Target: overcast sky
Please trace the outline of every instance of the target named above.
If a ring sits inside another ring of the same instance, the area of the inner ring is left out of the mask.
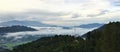
[[[46,23],[50,24],[63,25],[77,25],[91,23],[106,23],[110,21],[120,21],[120,0],[0,0],[0,22],[15,20],[26,20],[37,21]]]

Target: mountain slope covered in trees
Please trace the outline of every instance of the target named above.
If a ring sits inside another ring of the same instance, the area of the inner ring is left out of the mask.
[[[104,25],[101,27],[92,31],[87,33],[84,35],[86,39],[84,40],[80,37],[76,37],[72,36],[64,35],[49,37],[44,37],[38,40],[34,41],[30,43],[24,44],[16,47],[11,51],[14,52],[120,52],[120,22],[114,22]]]
[[[87,33],[86,36],[86,44],[87,48],[86,46],[86,52],[120,52],[120,22],[113,22],[108,24],[107,24],[101,27],[100,28],[93,31]]]
[[[27,44],[22,45],[18,46],[14,49],[13,50],[12,52],[81,52],[79,51],[83,52],[84,51],[83,47],[84,49],[83,43],[84,45],[84,42],[82,38],[81,37],[77,37],[65,35],[61,36],[63,35],[57,36],[57,35],[53,37],[44,37],[40,39]]]

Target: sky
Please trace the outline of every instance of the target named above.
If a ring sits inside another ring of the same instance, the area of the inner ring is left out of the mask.
[[[26,20],[42,22],[44,23],[58,25],[64,25],[62,26],[67,25],[69,26],[78,25],[92,23],[107,23],[111,21],[120,21],[120,0],[0,0],[0,22],[2,22],[14,20]]]

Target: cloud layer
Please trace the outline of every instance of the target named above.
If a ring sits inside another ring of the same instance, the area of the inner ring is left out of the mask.
[[[106,23],[110,21],[120,21],[120,1],[118,0],[28,0],[30,1],[26,0],[0,0],[0,22],[11,20],[27,20],[38,21],[51,24],[60,25],[78,25],[86,23],[95,23],[93,22],[100,23]]]

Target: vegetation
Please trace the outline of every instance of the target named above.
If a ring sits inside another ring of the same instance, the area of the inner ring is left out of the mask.
[[[0,34],[11,33],[11,32],[15,32],[28,31],[37,31],[37,30],[29,27],[16,25],[16,26],[3,27],[0,27]]]
[[[84,46],[84,41],[81,37],[77,37],[65,35],[61,36],[63,35],[57,36],[57,35],[53,37],[44,37],[36,41],[34,41],[31,43],[26,44],[18,46],[14,49],[13,50],[12,52],[81,52],[79,51],[84,52],[84,48],[83,44]]]
[[[11,52],[120,52],[120,22],[114,22],[104,25],[101,27],[85,34],[84,37],[87,39],[83,40],[81,37],[77,37],[66,35],[59,35],[58,37],[58,35],[50,37],[44,37],[32,42],[26,44],[20,45],[14,48]]]
[[[27,42],[23,42],[19,43],[12,43],[0,44],[1,48],[2,46],[8,48],[6,49],[12,50],[13,48],[14,47],[22,44],[29,43]]]
[[[0,47],[0,52],[10,52],[10,50]]]
[[[120,22],[112,22],[114,23],[110,23],[103,26],[102,27],[91,32],[89,32],[85,35],[87,35],[86,39],[85,43],[86,41],[86,52],[120,52]]]

